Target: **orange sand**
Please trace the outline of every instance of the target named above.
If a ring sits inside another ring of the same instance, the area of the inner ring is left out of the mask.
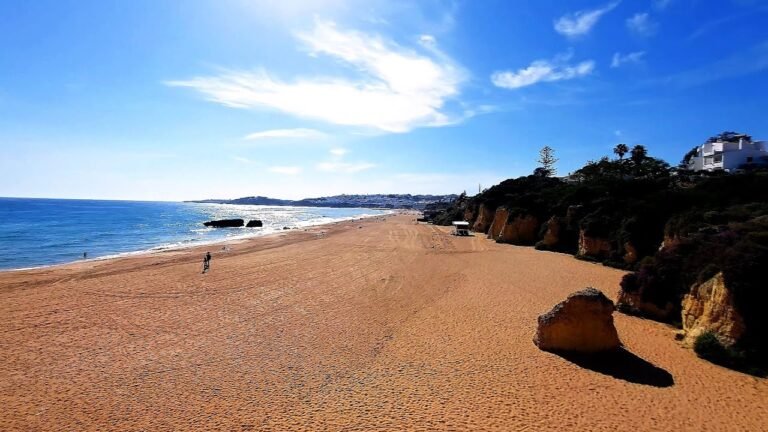
[[[574,291],[592,285],[614,298],[622,272],[561,255],[494,243],[483,238],[454,238],[446,228],[414,224],[412,216],[358,221],[235,244],[229,252],[214,250],[211,273],[200,274],[204,248],[28,271],[0,273],[0,430],[244,430],[360,430],[455,430],[756,431],[768,429],[768,382],[705,363],[673,340],[673,329],[658,323],[616,314],[618,332],[628,350],[646,362],[648,377],[632,378],[637,371],[621,370],[613,376],[537,349],[532,342],[537,316]],[[668,372],[673,382],[658,381]]]

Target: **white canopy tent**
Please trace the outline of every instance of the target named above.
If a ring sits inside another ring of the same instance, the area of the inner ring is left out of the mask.
[[[470,235],[469,224],[469,222],[463,221],[453,221],[452,224],[454,227],[454,232],[453,234],[458,236],[461,235],[466,235],[466,236]]]

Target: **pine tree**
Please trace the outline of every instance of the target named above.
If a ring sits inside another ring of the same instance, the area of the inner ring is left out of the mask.
[[[540,149],[538,163],[541,165],[534,171],[534,175],[538,175],[544,177],[550,177],[556,175],[556,170],[555,165],[558,159],[554,157],[554,151],[550,146],[546,146]]]

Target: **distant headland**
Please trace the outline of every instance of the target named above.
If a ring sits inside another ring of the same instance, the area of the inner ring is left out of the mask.
[[[191,201],[186,202],[243,205],[297,206],[314,207],[349,208],[369,208],[412,209],[422,210],[429,205],[442,202],[449,203],[458,198],[457,194],[439,195],[386,194],[354,195],[342,194],[328,197],[306,198],[299,200],[288,200],[257,196],[244,197],[230,200],[220,199],[210,199]]]

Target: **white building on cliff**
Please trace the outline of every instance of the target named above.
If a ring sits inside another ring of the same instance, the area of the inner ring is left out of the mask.
[[[687,161],[688,169],[696,171],[708,171],[723,170],[729,172],[752,165],[768,165],[768,141],[753,141],[748,135],[732,133],[723,133],[698,147],[693,155],[689,157]]]

